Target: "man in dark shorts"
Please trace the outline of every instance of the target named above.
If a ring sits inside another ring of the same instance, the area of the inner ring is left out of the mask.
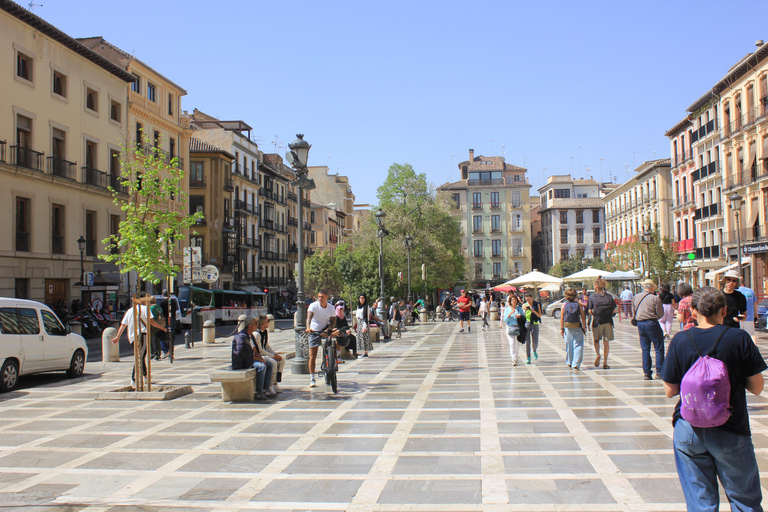
[[[319,290],[316,301],[309,305],[307,312],[307,327],[305,332],[308,334],[309,352],[308,363],[310,375],[310,387],[316,387],[315,370],[315,366],[318,350],[322,343],[322,338],[318,333],[328,328],[332,329],[335,325],[336,315],[335,307],[328,302],[329,294],[324,290]]]
[[[467,323],[467,328],[468,332],[471,332],[470,319],[470,314],[471,306],[472,302],[467,291],[465,290],[461,290],[461,296],[457,300],[457,305],[459,309],[459,314],[460,332],[464,332],[464,321],[468,322]]]

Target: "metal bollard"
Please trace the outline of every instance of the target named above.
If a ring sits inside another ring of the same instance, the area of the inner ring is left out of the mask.
[[[115,337],[117,330],[112,327],[107,327],[102,333],[102,362],[119,362],[119,342],[115,344],[111,343],[111,339]]]
[[[192,348],[192,346],[190,338],[191,338],[189,329],[185,333],[184,340],[185,344],[185,348],[188,349]]]
[[[215,322],[211,320],[206,320],[203,325],[203,329],[202,338],[203,344],[215,344]]]

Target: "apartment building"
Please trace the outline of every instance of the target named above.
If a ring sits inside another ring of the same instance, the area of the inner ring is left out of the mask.
[[[593,179],[575,179],[569,174],[550,176],[544,186],[538,189],[540,197],[540,209],[543,252],[541,256],[542,271],[546,272],[557,263],[568,259],[572,256],[583,258],[604,259],[603,253],[605,241],[605,215],[604,211],[605,197],[613,188],[612,184],[599,182]]]
[[[270,304],[282,303],[284,295],[290,293],[287,289],[292,270],[288,264],[288,236],[287,221],[289,217],[289,212],[287,206],[287,193],[290,188],[289,183],[293,180],[294,172],[291,168],[285,165],[281,156],[276,154],[265,154],[263,163],[260,170],[262,185],[259,191],[261,202],[261,252],[260,269],[262,273],[261,282],[263,287],[269,290],[270,298]]]
[[[350,185],[348,177],[337,174],[330,174],[328,166],[308,166],[309,177],[314,180],[317,188],[312,193],[312,201],[319,204],[327,205],[345,213],[345,222],[342,232],[338,235],[341,237],[349,236],[354,230],[354,208],[355,196]]]
[[[105,238],[116,233],[124,215],[113,202],[109,186],[119,189],[119,156],[128,119],[128,88],[134,79],[133,75],[15,3],[2,1],[0,7],[0,68],[7,70],[0,75],[0,113],[0,177],[3,182],[0,204],[5,221],[0,228],[0,237],[7,241],[0,252],[0,294],[9,297],[27,298],[53,304],[62,299],[69,304],[75,297],[86,303],[98,298],[111,309],[115,309],[121,289],[116,266],[98,261],[98,255],[106,253]],[[82,285],[81,269],[98,274],[93,286]]]
[[[311,202],[311,206],[310,217],[311,231],[310,241],[313,252],[321,251],[325,252],[329,252],[332,257],[335,253],[336,248],[343,239],[347,216],[345,212],[337,208],[328,205]]]
[[[294,181],[296,173],[291,170],[291,176],[287,190],[287,209],[288,271],[287,290],[291,295],[295,294],[297,290],[293,272],[297,268],[298,262],[298,246],[299,236],[303,236],[303,251],[305,257],[310,256],[313,252],[310,246],[310,238],[311,226],[309,222],[310,216],[310,191],[303,191],[301,199],[298,195],[299,190]],[[303,226],[300,227],[298,217],[299,208],[302,208]]]
[[[697,236],[696,229],[696,196],[693,177],[695,166],[692,142],[692,122],[686,117],[679,122],[664,134],[670,139],[672,193],[671,212],[673,228],[671,238],[674,246],[679,255],[681,264],[687,273],[695,272],[697,268],[696,263],[688,258],[688,254],[695,253]],[[707,256],[711,257],[711,249]],[[697,177],[701,175],[700,171]]]
[[[530,189],[525,168],[506,163],[504,157],[474,156],[474,150],[469,149],[469,159],[458,164],[461,180],[438,187],[438,191],[448,194],[453,206],[452,214],[458,218],[465,236],[463,247],[471,261],[470,277],[473,288],[499,284],[531,270],[531,254]]]
[[[627,181],[617,186],[604,196],[606,236],[605,249],[609,256],[614,254],[617,248],[626,243],[640,240],[640,236],[647,230],[658,228],[661,238],[671,238],[672,231],[671,198],[672,192],[670,159],[660,159],[645,162],[635,169],[635,175]],[[641,250],[633,261],[634,269],[642,263],[644,271],[647,267],[644,254]]]
[[[222,286],[230,284],[232,288],[253,291],[261,288],[259,251],[261,236],[259,230],[260,204],[259,200],[260,184],[260,163],[263,159],[263,154],[251,137],[251,126],[241,120],[221,120],[195,109],[191,115],[184,115],[189,119],[195,138],[232,156],[229,176],[222,176],[222,186],[210,194],[221,195],[221,209],[210,210],[222,213],[220,228],[222,235],[222,256],[220,272],[223,276]],[[196,202],[204,198],[198,189],[192,189]],[[212,255],[203,250],[203,259],[209,261]],[[196,159],[196,170],[200,164]]]

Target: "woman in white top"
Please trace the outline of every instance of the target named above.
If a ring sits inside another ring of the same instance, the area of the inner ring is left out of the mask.
[[[480,331],[485,331],[488,329],[489,325],[488,319],[490,314],[490,297],[487,291],[483,297],[481,297],[478,309],[478,313],[482,319],[483,323]]]
[[[369,328],[371,319],[371,310],[368,305],[366,295],[360,295],[358,307],[355,312],[356,326],[357,351],[363,351],[362,357],[369,357],[368,351],[373,349]]]

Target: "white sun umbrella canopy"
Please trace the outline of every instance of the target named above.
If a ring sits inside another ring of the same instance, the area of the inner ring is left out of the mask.
[[[561,287],[562,286],[553,283],[543,286],[540,291],[546,291],[551,293],[555,293],[560,291]]]
[[[603,278],[608,281],[629,281],[638,280],[640,277],[640,275],[632,271],[621,271],[617,270],[612,273],[606,274]]]
[[[548,284],[555,284],[560,285],[564,280],[535,270],[533,271],[506,282],[505,285],[515,286],[520,287],[527,284],[537,288],[539,288]]]
[[[605,270],[594,269],[588,266],[587,268],[563,278],[563,282],[579,282],[588,281],[596,279],[600,277],[604,277],[611,273]]]

